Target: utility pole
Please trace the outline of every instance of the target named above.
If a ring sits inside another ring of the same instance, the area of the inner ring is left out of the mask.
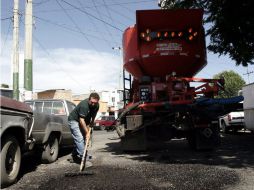
[[[250,83],[249,76],[250,74],[254,73],[253,71],[249,71],[247,66],[247,72],[242,75],[248,75],[248,83]]]
[[[19,0],[14,0],[13,15],[13,50],[12,54],[13,70],[13,97],[15,100],[19,100],[19,15],[18,11],[19,7]]]
[[[32,26],[33,22],[32,9],[32,0],[26,0],[25,20],[25,41],[24,60],[24,81],[25,95],[25,100],[32,99],[33,83],[33,73],[32,54]]]

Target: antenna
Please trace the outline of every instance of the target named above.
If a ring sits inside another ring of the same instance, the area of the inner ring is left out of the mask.
[[[247,66],[247,72],[242,75],[248,75],[248,83],[250,83],[249,78],[249,74],[250,76],[253,72],[254,74],[254,71],[249,71]]]

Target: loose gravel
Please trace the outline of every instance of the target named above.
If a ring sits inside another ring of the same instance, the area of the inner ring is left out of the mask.
[[[94,144],[90,151],[95,158],[93,162],[94,166],[85,170],[94,172],[94,175],[85,176],[65,177],[64,173],[79,171],[79,165],[66,161],[70,156],[68,151],[63,153],[59,159],[55,163],[47,165],[39,163],[33,156],[27,156],[22,163],[26,165],[22,170],[22,174],[18,182],[6,189],[14,190],[27,189],[39,189],[44,190],[63,189],[67,190],[76,189],[98,190],[105,189],[109,189],[116,190],[120,189],[155,190],[159,189],[178,190],[212,190],[217,189],[250,190],[254,190],[254,137],[247,133],[233,134],[227,135],[222,137],[222,144],[216,151],[208,152],[200,152],[192,151],[185,140],[174,140],[168,143],[166,148],[152,150],[148,152],[130,153],[125,153],[120,150],[120,144],[114,132],[95,131]]]

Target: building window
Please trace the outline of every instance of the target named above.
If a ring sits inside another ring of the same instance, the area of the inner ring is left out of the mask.
[[[112,97],[112,102],[115,102],[115,97]]]

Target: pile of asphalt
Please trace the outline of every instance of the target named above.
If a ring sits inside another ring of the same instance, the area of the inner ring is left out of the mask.
[[[62,171],[63,175],[52,176],[37,188],[42,190],[55,189],[81,189],[94,190],[109,189],[114,190],[123,189],[130,190],[128,189],[147,190],[169,189],[186,190],[206,190],[223,189],[228,186],[236,184],[239,180],[236,173],[231,170],[196,164],[188,164],[184,165],[172,164],[165,164],[141,163],[140,165],[127,165],[123,167],[105,166],[95,166],[86,170],[95,174],[93,175],[69,177],[65,177],[63,173],[69,172],[73,172],[73,167]]]

